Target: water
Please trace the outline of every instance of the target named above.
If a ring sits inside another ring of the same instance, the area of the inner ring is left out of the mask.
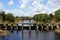
[[[46,32],[40,31],[38,31],[38,32],[34,30],[30,31],[29,30],[17,31],[16,30],[14,31],[9,35],[2,37],[0,37],[0,40],[60,40],[60,34],[57,34],[53,31]]]
[[[3,37],[0,37],[0,40],[60,40],[60,34],[57,34],[53,31],[46,32],[40,31],[36,32],[38,31],[33,30],[29,31],[29,30],[18,31],[14,30],[11,34]],[[29,21],[25,21],[24,23],[28,22]]]

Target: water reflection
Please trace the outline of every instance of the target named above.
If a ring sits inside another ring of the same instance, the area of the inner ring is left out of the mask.
[[[12,34],[6,36],[0,37],[0,40],[60,40],[60,34],[57,34],[53,31],[46,32],[40,31],[31,30],[33,31],[26,30],[20,31],[13,30],[15,31],[12,31]]]
[[[29,31],[29,40],[31,40],[31,31]]]
[[[56,34],[55,39],[56,40],[60,40],[60,32],[58,35],[56,32],[55,36]]]

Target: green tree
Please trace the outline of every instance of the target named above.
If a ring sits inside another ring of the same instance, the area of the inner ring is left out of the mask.
[[[54,19],[54,16],[51,12],[49,15],[49,19],[50,21]]]
[[[56,11],[55,12],[55,17],[56,21],[60,21],[60,9]]]
[[[1,10],[0,15],[2,19],[2,21],[5,21],[5,13],[6,12],[2,11]]]
[[[33,17],[37,20],[36,21],[44,22],[45,23],[49,21],[48,16],[47,14],[37,14]]]
[[[14,15],[13,17],[12,13],[8,13],[7,15],[6,13],[6,21],[13,22],[14,22]]]
[[[14,18],[16,22],[18,22],[22,19],[18,16],[15,16]]]

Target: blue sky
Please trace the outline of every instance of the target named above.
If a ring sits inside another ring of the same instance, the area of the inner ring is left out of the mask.
[[[50,14],[48,13],[53,13],[57,10],[60,9],[60,0],[0,0],[0,10],[1,10],[5,11],[6,14],[10,12],[11,13],[15,16],[32,16],[36,14],[45,13]]]

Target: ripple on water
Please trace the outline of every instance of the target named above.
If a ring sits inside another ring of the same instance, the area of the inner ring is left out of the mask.
[[[26,30],[20,31],[13,30],[15,31],[11,32],[13,33],[4,37],[0,37],[0,40],[4,40],[2,39],[7,40],[60,40],[60,34],[58,35],[56,35],[54,31],[44,32],[42,31],[38,31],[38,32],[34,30],[30,31]]]

